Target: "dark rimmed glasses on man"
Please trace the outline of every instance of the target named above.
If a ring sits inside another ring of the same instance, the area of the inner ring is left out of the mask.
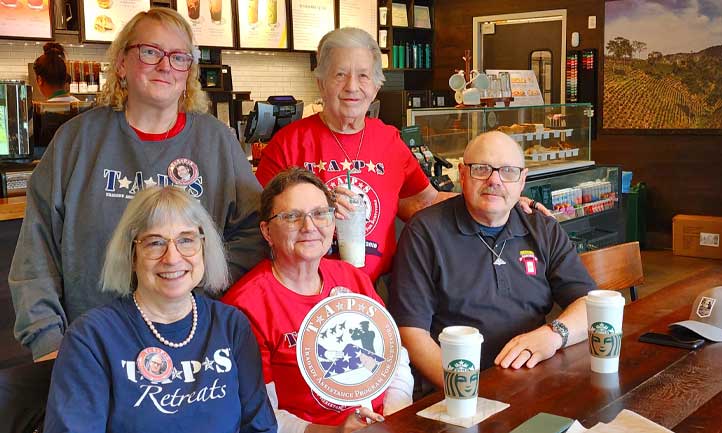
[[[523,167],[507,166],[494,167],[488,164],[478,163],[465,163],[464,165],[468,166],[470,170],[470,174],[472,178],[480,180],[486,180],[490,178],[494,171],[498,171],[500,179],[504,182],[516,182],[520,180],[521,174],[524,169]]]
[[[143,238],[134,240],[134,244],[138,245],[141,253],[145,258],[153,260],[159,259],[164,256],[167,252],[169,244],[173,243],[180,254],[185,257],[192,257],[200,251],[204,239],[204,235],[199,233],[192,233],[190,234],[183,234],[173,239],[166,238],[158,235],[150,235]]]
[[[183,51],[166,51],[159,47],[149,44],[134,44],[126,46],[126,51],[138,47],[139,59],[142,63],[149,65],[156,65],[160,63],[164,57],[168,57],[170,65],[172,68],[180,72],[188,71],[192,66],[194,59],[192,55]]]
[[[290,229],[295,230],[302,228],[307,217],[310,217],[314,225],[318,228],[328,227],[334,220],[335,207],[320,207],[307,212],[303,212],[298,210],[294,210],[286,212],[279,212],[268,219],[269,222],[276,218]]]

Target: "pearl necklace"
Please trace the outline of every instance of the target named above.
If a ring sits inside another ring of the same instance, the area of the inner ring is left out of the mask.
[[[171,342],[163,337],[155,327],[150,319],[146,315],[137,302],[136,294],[133,292],[133,300],[135,305],[146,323],[156,338],[162,343],[173,348],[178,348],[186,346],[193,338],[197,327],[197,308],[195,300],[191,293],[191,298],[193,318],[192,327],[190,333],[186,339],[178,343]]]

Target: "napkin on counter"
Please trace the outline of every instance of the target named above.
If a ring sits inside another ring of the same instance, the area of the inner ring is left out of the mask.
[[[509,407],[509,404],[478,397],[477,400],[477,407],[476,414],[471,417],[454,418],[447,414],[445,400],[443,400],[418,412],[417,415],[426,418],[436,420],[455,425],[467,428],[479,423],[489,417]]]
[[[599,423],[590,429],[586,429],[577,422],[574,423],[566,433],[581,433],[585,432],[590,433],[673,433],[672,431],[663,427],[632,411],[624,409],[609,423]]]

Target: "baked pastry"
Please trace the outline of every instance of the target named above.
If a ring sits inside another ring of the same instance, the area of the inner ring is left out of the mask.
[[[96,0],[99,7],[104,9],[108,9],[110,8],[112,4],[112,0]]]
[[[112,31],[114,28],[114,24],[112,20],[109,16],[105,15],[100,15],[95,18],[94,25],[94,29],[99,32]]]

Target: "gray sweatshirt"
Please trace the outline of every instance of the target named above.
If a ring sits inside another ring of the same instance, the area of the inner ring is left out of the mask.
[[[167,185],[173,183],[167,169],[173,161],[185,157],[197,165],[199,178],[185,189],[202,202],[222,232],[228,253],[232,279],[237,279],[265,256],[266,247],[259,230],[257,212],[261,189],[237,140],[230,129],[210,115],[188,114],[185,127],[177,136],[158,142],[142,142],[125,120],[124,114],[105,107],[99,107],[73,119],[61,126],[33,174],[28,187],[26,212],[9,275],[9,282],[16,314],[15,335],[20,342],[31,349],[35,358],[56,350],[69,323],[89,309],[110,302],[112,295],[100,291],[100,276],[107,244],[129,200],[146,185]]]

